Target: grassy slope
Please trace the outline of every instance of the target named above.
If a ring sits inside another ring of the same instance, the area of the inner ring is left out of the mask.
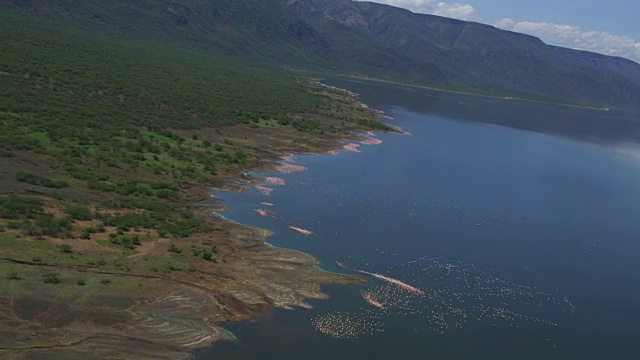
[[[384,128],[381,124],[368,121],[366,111],[354,108],[348,98],[275,69],[259,69],[210,55],[202,50],[165,45],[160,42],[112,37],[25,19],[4,17],[0,23],[0,160],[3,166],[0,176],[4,194],[0,195],[0,242],[2,257],[42,263],[114,268],[141,272],[180,271],[183,251],[207,261],[214,261],[216,249],[187,242],[192,235],[209,231],[182,202],[185,184],[207,184],[221,174],[237,173],[263,156],[257,134],[266,130],[308,140],[361,127]],[[165,252],[136,265],[130,263],[141,245],[156,241],[168,244],[172,239],[186,239],[178,249],[164,245]]]

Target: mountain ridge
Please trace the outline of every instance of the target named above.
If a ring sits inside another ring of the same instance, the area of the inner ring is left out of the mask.
[[[363,58],[369,60],[358,48],[341,42],[340,38],[358,36],[371,42],[373,48],[387,50],[386,54],[399,53],[406,56],[407,63],[402,63],[403,58],[385,67],[390,72],[407,72],[405,64],[410,63],[437,69],[440,76],[420,80],[465,90],[487,91],[548,100],[552,99],[569,102],[573,99],[579,99],[582,103],[592,105],[614,104],[640,108],[640,65],[627,59],[547,45],[537,37],[498,29],[490,25],[447,18],[425,14],[415,14],[405,9],[376,3],[347,0],[281,0],[285,5],[302,16],[310,25],[329,38],[329,42],[340,52],[344,52],[355,62],[361,62]],[[415,72],[413,76],[423,78],[425,73]]]

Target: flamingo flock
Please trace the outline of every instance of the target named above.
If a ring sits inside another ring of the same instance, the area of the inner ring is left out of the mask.
[[[293,154],[287,154],[280,157],[283,161],[291,163],[295,162]]]
[[[404,290],[416,295],[425,295],[424,291],[421,290],[415,287],[405,283],[399,280],[375,273],[372,273],[360,270],[356,270],[357,272],[375,277],[382,280],[387,282],[390,284],[395,285]]]
[[[424,291],[417,288],[399,280],[383,275],[375,273],[368,272],[363,270],[353,269],[348,268],[344,263],[336,261],[336,264],[340,267],[360,273],[372,276],[381,280],[385,281],[390,284],[395,285],[404,290],[408,292],[417,295],[421,295],[419,296],[425,295]]]
[[[361,144],[366,145],[378,145],[383,143],[382,140],[374,138],[368,137],[367,137],[360,141]]]
[[[429,331],[444,335],[452,329],[462,329],[474,322],[486,327],[501,327],[506,329],[529,326],[548,327],[558,327],[560,323],[544,317],[572,316],[577,309],[568,298],[544,292],[532,287],[501,279],[471,264],[466,264],[460,261],[450,261],[424,256],[404,263],[395,263],[387,268],[388,272],[402,273],[404,277],[410,277],[415,286],[395,278],[370,271],[359,270],[348,267],[344,263],[336,262],[339,267],[370,276],[383,281],[383,285],[377,285],[361,291],[361,298],[368,306],[352,312],[333,312],[316,317],[312,323],[321,333],[340,338],[352,338],[385,331],[387,320],[401,318],[408,329],[416,332]],[[385,256],[397,255],[382,251]],[[379,327],[372,330],[371,324]],[[370,262],[363,259],[370,266]]]
[[[377,296],[372,293],[367,291],[363,291],[361,294],[363,299],[371,305],[380,309],[386,310],[383,304],[378,301]]]
[[[307,170],[307,168],[303,166],[286,163],[282,163],[275,167],[275,171],[285,174],[289,174],[297,172],[302,172]]]
[[[264,179],[264,183],[269,185],[282,186],[286,185],[286,181],[284,179],[277,177],[267,177]]]
[[[261,209],[254,209],[255,212],[262,216],[269,216],[269,215],[268,211]]]
[[[312,325],[319,331],[325,335],[340,339],[354,339],[366,335],[371,335],[382,331],[382,323],[373,312],[366,313],[366,316],[358,316],[353,314],[337,312],[333,312],[325,315],[319,316],[312,320]]]
[[[269,188],[262,185],[255,185],[255,189],[265,196],[270,196],[274,189],[273,188]]]
[[[276,171],[284,174],[306,171],[306,167],[294,164],[295,158],[293,154],[287,154],[280,157],[282,161],[275,168]],[[286,180],[280,177],[270,176],[264,178],[262,184],[254,185],[254,188],[264,196],[271,196],[274,190],[271,186],[282,186],[286,185]],[[420,293],[420,290],[394,279],[388,278],[382,275],[363,272],[364,273],[392,283],[403,288],[408,291],[412,291],[416,293]],[[375,133],[369,131],[361,142],[361,144],[369,145],[373,145],[382,144],[381,140],[375,138]],[[310,230],[293,225],[289,225],[288,228],[308,237],[314,233]],[[259,216],[278,218],[278,216],[272,211],[261,209],[253,209]],[[343,146],[344,149],[351,152],[361,152],[358,148],[360,144],[352,143]],[[268,202],[260,202],[261,205],[272,207],[275,204]],[[336,155],[340,152],[337,150],[331,150],[326,154]]]
[[[313,234],[313,232],[309,230],[305,229],[290,225],[288,228],[306,236],[309,236]]]
[[[343,146],[343,149],[350,152],[360,153],[361,151],[357,148],[361,146],[359,144],[351,143]]]

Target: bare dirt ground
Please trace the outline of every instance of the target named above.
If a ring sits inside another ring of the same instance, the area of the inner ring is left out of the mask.
[[[0,270],[11,269],[20,273],[21,280],[2,279],[4,291],[0,294],[0,356],[10,359],[50,359],[55,358],[76,359],[166,359],[184,358],[190,349],[206,346],[218,340],[229,340],[230,336],[221,326],[225,321],[249,319],[258,314],[263,314],[272,306],[290,308],[298,306],[309,307],[305,299],[326,297],[321,291],[321,285],[329,283],[346,284],[360,283],[362,279],[319,271],[313,267],[319,264],[313,257],[297,251],[266,246],[264,242],[270,231],[240,225],[210,216],[205,209],[199,214],[217,226],[216,231],[188,240],[219,247],[218,257],[223,261],[201,264],[184,272],[165,275],[144,275],[72,266],[48,266],[4,260],[0,261]],[[61,284],[46,284],[39,279],[43,274],[54,270],[59,274]],[[78,279],[86,279],[86,285],[77,286]]]

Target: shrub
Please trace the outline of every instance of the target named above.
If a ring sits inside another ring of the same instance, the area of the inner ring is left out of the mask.
[[[169,247],[168,251],[171,252],[178,254],[181,254],[182,252],[182,251],[179,247],[172,243]]]
[[[38,235],[56,237],[69,237],[71,226],[71,221],[67,218],[58,219],[48,214],[42,214],[36,216],[33,223],[29,222],[25,223],[25,234],[33,236]]]
[[[175,199],[177,196],[177,192],[172,190],[165,189],[155,190],[155,196],[159,198],[166,199]]]
[[[34,185],[41,185],[46,187],[55,188],[65,188],[69,186],[65,181],[59,180],[52,180],[46,177],[31,173],[21,171],[16,174],[16,181],[28,183]]]
[[[131,249],[132,251],[135,247],[140,245],[141,243],[140,239],[138,235],[134,235],[120,234],[112,233],[108,235],[112,244],[119,245],[127,249]]]
[[[202,248],[196,247],[192,247],[191,251],[192,249],[193,256],[198,257],[200,257],[204,251]]]
[[[62,244],[58,246],[58,247],[62,253],[69,254],[73,252],[72,250],[72,246],[68,244]]]
[[[20,280],[22,279],[17,272],[13,271],[11,271],[6,275],[6,279],[9,280]]]
[[[11,158],[16,156],[15,154],[9,151],[4,150],[0,150],[0,157]]]
[[[49,284],[59,284],[61,280],[60,279],[58,274],[56,273],[47,273],[42,275],[43,282]]]
[[[202,258],[207,261],[212,261],[213,257],[213,253],[210,251],[204,251],[202,254]]]
[[[43,182],[43,186],[51,188],[55,188],[60,189],[69,187],[69,184],[66,182],[62,180],[53,180],[47,179]]]
[[[81,286],[82,286],[86,285],[86,281],[83,279],[81,278],[77,280],[77,284]]]
[[[84,221],[88,221],[93,219],[93,213],[87,207],[81,206],[68,206],[66,209],[66,213],[72,218],[75,220]]]
[[[22,171],[17,173],[15,177],[17,182],[24,182],[35,185],[39,185],[41,182],[42,177],[38,175]]]
[[[86,240],[90,240],[91,238],[91,233],[92,235],[91,229],[84,229],[81,235],[80,236],[81,239]]]
[[[0,218],[9,219],[18,219],[24,217],[33,218],[37,214],[42,214],[44,211],[42,207],[43,201],[35,197],[16,195],[11,195],[0,199]]]

